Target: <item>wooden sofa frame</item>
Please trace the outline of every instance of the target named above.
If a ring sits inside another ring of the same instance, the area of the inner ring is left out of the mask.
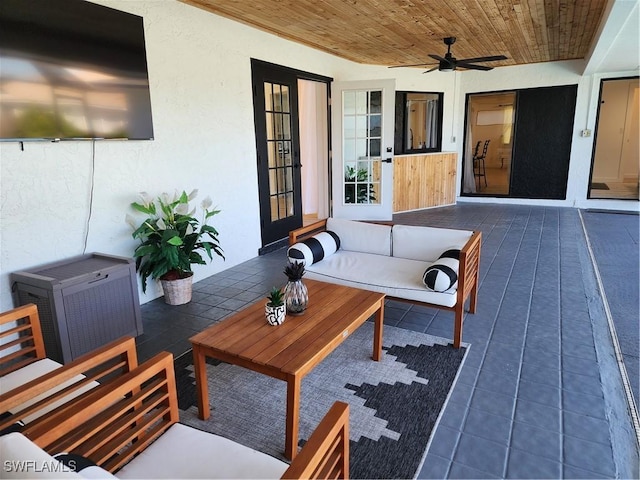
[[[138,366],[135,342],[132,337],[123,337],[84,355],[43,375],[9,391],[2,391],[0,395],[0,431],[21,421],[26,417],[35,416],[44,409],[60,401],[65,397],[94,382],[103,383],[131,370]],[[0,314],[0,325],[15,321],[16,325],[0,333],[0,339],[7,338],[7,342],[2,344],[0,351],[14,350],[0,358],[0,371],[3,376],[11,372],[16,372],[32,363],[45,358],[45,351],[36,305],[30,304]],[[23,406],[26,402],[40,396],[40,400],[27,407]]]
[[[178,420],[178,405],[173,360],[171,353],[162,352],[133,370],[76,398],[64,407],[54,410],[45,419],[26,426],[22,433],[32,441],[49,453],[70,452],[88,458],[98,465],[113,473],[142,451]],[[282,478],[348,478],[349,458],[348,405],[337,401],[321,422],[284,474]]]
[[[474,231],[471,237],[460,251],[457,296],[455,305],[451,307],[397,297],[386,296],[389,298],[399,301],[423,305],[444,310],[455,311],[453,346],[458,349],[461,345],[464,316],[464,309],[465,303],[469,298],[469,313],[476,313],[479,279],[480,254],[482,237],[481,231]],[[302,241],[316,234],[326,230],[327,219],[324,219],[301,228],[289,232],[289,246]],[[393,224],[385,222],[379,222],[393,227]]]

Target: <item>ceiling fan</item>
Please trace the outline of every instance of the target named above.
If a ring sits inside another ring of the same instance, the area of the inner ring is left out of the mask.
[[[450,72],[460,68],[487,71],[494,68],[483,65],[477,65],[476,62],[488,62],[508,59],[503,55],[491,56],[463,59],[456,59],[451,53],[451,46],[456,42],[456,37],[447,37],[442,40],[447,46],[447,52],[444,57],[433,54],[429,54],[430,57],[438,61],[438,65],[422,73],[427,73],[436,70],[443,72]],[[424,66],[431,65],[428,63],[421,63],[423,64],[403,65],[397,65],[388,68]]]

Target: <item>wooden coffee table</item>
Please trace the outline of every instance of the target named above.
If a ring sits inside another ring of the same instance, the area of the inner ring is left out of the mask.
[[[271,326],[266,322],[264,311],[266,299],[257,302],[190,338],[193,348],[199,415],[202,420],[210,416],[205,360],[207,356],[261,373],[287,382],[285,457],[293,459],[297,452],[301,382],[304,377],[350,335],[358,327],[375,313],[375,326],[373,342],[373,359],[379,362],[382,352],[383,318],[385,294],[309,280],[305,280],[309,293],[309,306],[303,315],[298,316],[288,315],[283,325]]]

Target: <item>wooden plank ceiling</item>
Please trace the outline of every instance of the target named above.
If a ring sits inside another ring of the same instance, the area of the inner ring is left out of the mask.
[[[460,59],[504,54],[509,59],[488,64],[492,66],[523,64],[585,58],[596,32],[607,0],[306,0],[180,0],[186,3],[288,39],[359,63],[391,66],[423,63],[434,64],[428,53],[444,56],[446,49],[442,38],[452,36],[458,38],[452,49],[453,56]]]

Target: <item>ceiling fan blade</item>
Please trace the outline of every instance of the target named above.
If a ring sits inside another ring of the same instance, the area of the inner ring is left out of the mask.
[[[439,69],[439,65],[436,65],[436,66],[430,69],[423,72],[421,73],[425,74],[423,73],[428,73]]]
[[[448,62],[448,60],[443,57],[433,54],[429,54],[428,56],[434,59],[439,61],[440,62]]]
[[[489,56],[473,58],[463,59],[458,60],[458,62],[466,62],[470,63],[485,62],[493,61],[506,60],[507,58],[506,56],[502,55],[499,55],[495,56]]]
[[[405,67],[409,67],[426,66],[432,64],[430,63],[421,63],[419,64],[401,65],[397,65],[387,67],[389,68],[394,68]]]
[[[458,61],[457,63],[457,67],[468,69],[487,71],[493,69],[493,67],[486,66],[482,65],[478,65],[465,62]]]

